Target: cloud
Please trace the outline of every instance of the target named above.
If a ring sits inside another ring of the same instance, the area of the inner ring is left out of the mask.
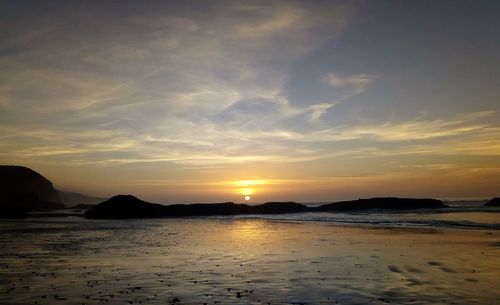
[[[341,92],[342,98],[331,102],[312,98],[306,94],[301,103],[292,104],[290,93],[285,88],[290,76],[290,66],[340,36],[355,16],[357,3],[322,2],[320,6],[291,1],[255,2],[209,2],[200,10],[147,6],[134,7],[140,12],[115,18],[107,9],[92,12],[92,22],[70,10],[59,21],[45,22],[34,20],[32,27],[21,19],[9,21],[10,26],[1,45],[14,51],[0,55],[1,80],[0,95],[0,158],[2,162],[23,163],[35,161],[46,164],[67,164],[103,166],[153,163],[208,166],[224,164],[305,162],[327,159],[368,158],[386,155],[433,154],[498,154],[498,124],[485,120],[498,114],[494,112],[475,112],[461,116],[447,115],[388,121],[378,119],[353,121],[349,118],[331,119],[327,114],[336,111],[341,100],[365,92],[380,75],[326,73],[320,81]]]
[[[496,116],[496,111],[482,111],[458,115],[451,118],[430,120],[421,117],[407,121],[397,122],[384,122],[372,124],[360,123],[356,125],[343,126],[339,126],[322,129],[317,129],[301,132],[278,130],[263,133],[266,137],[273,136],[299,141],[314,142],[344,141],[365,139],[380,142],[398,142],[428,140],[450,137],[456,137],[468,135],[476,135],[486,133],[490,133],[498,127],[486,119]],[[318,106],[320,114],[325,108],[327,109],[332,106],[328,104]],[[258,138],[261,134],[257,132],[253,134]],[[483,118],[485,122],[477,122]]]
[[[100,133],[111,131],[115,134],[141,142],[142,138],[189,138],[193,135],[184,131],[188,129],[214,130],[223,134],[226,127],[245,129],[259,126],[263,129],[272,128],[296,116],[319,117],[322,111],[318,106],[290,106],[284,87],[287,64],[313,50],[341,33],[353,14],[355,5],[327,4],[320,8],[297,2],[249,3],[232,1],[219,4],[206,4],[206,11],[182,10],[177,7],[146,5],[137,8],[141,14],[127,15],[128,6],[123,5],[121,19],[108,14],[109,10],[97,10],[91,14],[92,22],[88,22],[84,12],[62,7],[57,10],[66,12],[57,21],[39,22],[37,18],[31,27],[16,19],[8,20],[13,31],[6,31],[4,43],[18,52],[0,58],[0,65],[4,72],[0,92],[1,122],[14,128],[23,134],[50,128],[56,135],[58,145],[64,146],[63,139],[78,142],[78,130]],[[31,143],[44,147],[43,143]],[[9,146],[14,150],[15,142]],[[259,109],[266,112],[255,113]]]
[[[125,164],[156,163],[170,163],[183,165],[204,166],[265,162],[278,163],[303,162],[335,158],[339,160],[366,158],[383,158],[408,155],[419,156],[449,156],[453,155],[470,156],[500,156],[500,127],[486,121],[495,116],[496,112],[486,111],[466,114],[446,119],[428,120],[422,118],[408,122],[390,123],[386,122],[376,125],[366,125],[362,127],[341,127],[303,131],[295,131],[284,129],[269,129],[251,125],[247,127],[225,129],[220,125],[210,121],[191,122],[180,119],[169,119],[168,125],[160,126],[152,130],[140,128],[133,132],[129,128],[104,127],[85,130],[68,128],[27,129],[0,125],[0,158],[7,160],[27,161],[35,159],[48,164],[56,164],[62,162],[75,165],[92,165],[105,166]],[[485,121],[479,125],[478,120]]]
[[[461,115],[455,118],[445,120],[441,119],[433,120],[417,119],[399,123],[385,122],[381,124],[356,127],[351,128],[338,132],[341,137],[350,138],[372,138],[379,141],[407,141],[422,140],[471,134],[482,131],[488,128],[491,124],[484,122],[477,122],[479,119],[493,116],[496,111],[484,111],[482,112],[477,112]]]
[[[331,73],[324,74],[321,79],[324,83],[329,85],[335,88],[343,89],[348,91],[350,95],[354,95],[363,93],[373,81],[379,77],[378,75],[362,74],[347,75],[343,76],[333,72],[329,72]]]
[[[315,122],[319,120],[329,109],[333,108],[336,104],[337,103],[322,103],[318,104],[315,104],[310,106],[310,110],[309,117],[310,121]]]

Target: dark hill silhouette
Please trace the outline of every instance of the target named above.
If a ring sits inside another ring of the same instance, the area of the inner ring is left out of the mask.
[[[90,218],[117,218],[121,219],[134,218],[141,218],[162,217],[164,206],[159,204],[155,204],[143,201],[131,195],[117,195],[109,199],[86,211],[85,217]]]
[[[63,209],[67,206],[74,206],[78,205],[77,209],[88,210],[91,204],[95,205],[106,199],[98,198],[72,192],[66,192],[60,191],[54,188],[52,182],[32,169],[22,166],[0,165],[0,209],[9,209],[9,211],[17,211],[20,209],[24,211],[24,215],[30,211],[42,211],[59,209]],[[14,215],[6,210],[1,215]]]
[[[497,198],[493,198],[486,203],[485,206],[498,206],[496,207],[500,206],[500,197],[495,197]]]
[[[64,205],[58,202],[54,202],[45,200],[40,198],[37,194],[33,193],[27,193],[25,194],[19,195],[13,199],[7,201],[2,205],[5,207],[12,207],[23,208],[29,211],[43,211],[48,210],[65,209]]]
[[[228,202],[224,203],[213,203],[209,204],[205,203],[199,203],[184,205],[186,204],[180,204],[164,206],[163,213],[164,217],[195,216],[231,215],[248,214],[278,214],[287,213],[304,212],[308,210],[308,206],[293,202],[270,202],[258,205],[236,204],[232,202]]]
[[[309,208],[304,205],[292,202],[273,202],[252,206],[245,204],[236,204],[232,202],[207,204],[199,203],[184,205],[186,204],[164,205],[151,203],[143,201],[131,195],[120,195],[112,197],[108,200],[97,205],[86,212],[84,217],[91,218],[147,218],[170,217],[197,216],[227,215],[250,214],[265,214],[290,213],[307,211]]]
[[[326,204],[316,208],[317,211],[350,211],[374,209],[384,209],[399,210],[408,209],[431,208],[440,208],[447,207],[440,200],[432,199],[397,198],[391,197],[383,197],[379,198],[361,199],[349,201],[344,201]]]
[[[250,214],[278,214],[304,212],[335,211],[347,211],[371,209],[406,209],[429,208],[441,208],[446,207],[441,201],[433,199],[381,198],[363,199],[359,200],[334,203],[312,208],[299,203],[291,202],[270,202],[258,205],[236,204],[231,202],[207,204],[198,203],[185,205],[186,204],[165,205],[149,203],[130,195],[118,195],[92,208],[85,213],[85,217],[90,218],[104,218],[108,219],[119,218],[149,218],[172,217],[197,216],[229,215]]]
[[[229,215],[245,214],[247,213],[248,205],[236,204],[232,202],[226,202],[224,203],[217,203],[207,204],[201,203],[187,204],[179,204],[164,206],[163,217],[197,216]]]
[[[0,210],[0,219],[22,219],[27,217],[27,213],[26,209],[22,208],[12,207],[1,207]]]
[[[291,202],[268,202],[260,205],[252,206],[252,214],[274,214],[289,213],[306,212],[310,210],[309,207],[299,203]]]
[[[302,204],[293,202],[270,202],[258,205],[236,204],[231,202],[208,204],[197,203],[188,205],[178,204],[168,206],[146,202],[131,195],[119,195],[111,198],[95,206],[91,205],[102,199],[75,193],[57,191],[49,180],[38,173],[26,167],[20,166],[0,166],[0,218],[14,218],[25,217],[28,211],[41,211],[65,208],[62,202],[75,203],[80,203],[72,208],[87,210],[84,217],[93,218],[141,218],[164,217],[199,216],[222,215],[255,214],[276,214],[306,212],[353,211],[371,209],[398,209],[439,208],[447,207],[441,201],[434,199],[388,198],[376,198],[345,201],[327,204],[317,207],[308,207]],[[486,205],[491,206],[499,205],[499,198],[494,198]]]
[[[26,167],[20,166],[0,166],[0,208],[20,208],[29,211],[53,209],[57,209],[64,208],[59,197],[57,192],[50,181],[38,173]]]

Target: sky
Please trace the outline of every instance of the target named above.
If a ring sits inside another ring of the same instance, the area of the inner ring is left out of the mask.
[[[126,1],[0,1],[0,164],[26,165],[48,177],[58,189],[103,197],[124,193],[160,203],[189,202],[243,201],[247,194],[253,203],[274,200],[325,201],[380,196],[396,196],[449,198],[489,198],[500,194],[500,1]]]

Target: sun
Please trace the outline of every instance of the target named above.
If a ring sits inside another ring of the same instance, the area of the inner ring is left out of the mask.
[[[267,180],[259,179],[255,180],[246,180],[232,181],[231,184],[236,187],[235,191],[236,191],[243,197],[245,201],[250,201],[255,194],[262,190],[263,186],[267,183]]]

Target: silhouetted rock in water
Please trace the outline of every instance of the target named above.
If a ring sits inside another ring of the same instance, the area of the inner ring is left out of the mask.
[[[238,204],[231,202],[227,202],[223,203],[215,203],[209,204],[199,203],[184,205],[186,204],[177,204],[165,206],[163,212],[163,217],[170,217],[193,216],[201,216],[224,215],[228,215],[245,214],[247,211],[248,205]]]
[[[492,206],[496,207],[500,206],[500,197],[495,197],[497,198],[494,198],[488,201],[485,205],[486,206]]]
[[[26,209],[17,207],[0,207],[0,219],[22,219],[27,217],[27,213]]]
[[[0,166],[0,206],[5,207],[16,207],[25,209],[29,211],[34,210],[60,209],[64,207],[61,202],[57,192],[50,181],[38,173],[26,167],[18,166]]]
[[[269,202],[259,205],[251,206],[253,213],[258,214],[274,214],[291,213],[306,212],[310,210],[310,208],[302,204],[297,203],[293,202]]]
[[[131,195],[117,195],[103,202],[85,212],[85,217],[90,218],[109,218],[107,219],[116,218],[120,219],[137,218],[148,218],[161,217],[164,213],[163,211],[165,206],[159,204],[155,204],[143,201]]]
[[[150,218],[173,217],[198,216],[230,215],[253,214],[278,214],[321,211],[347,211],[373,209],[397,209],[442,208],[447,207],[441,201],[433,199],[384,198],[363,199],[352,201],[347,201],[328,204],[317,207],[311,208],[299,203],[291,202],[270,202],[258,205],[236,204],[231,202],[206,204],[199,203],[191,204],[181,204],[167,205],[155,204],[143,201],[131,195],[118,195],[92,208],[85,213],[85,217],[90,218],[105,218],[109,219],[132,218]]]
[[[65,206],[72,208],[77,205],[81,205],[83,207],[92,205],[96,205],[101,202],[102,202],[108,198],[103,198],[93,197],[78,193],[72,192],[66,192],[58,190],[58,194],[61,201]],[[84,209],[88,209],[88,206],[87,208]]]
[[[412,209],[419,209],[423,208],[428,209],[441,208],[448,207],[439,200],[433,199],[396,198],[390,197],[380,198],[361,199],[350,201],[345,201],[332,203],[323,205],[316,208],[313,210],[320,211],[351,211],[373,209],[389,209],[393,210]]]
[[[259,205],[236,204],[231,202],[206,204],[199,203],[184,205],[186,204],[165,205],[149,203],[138,199],[130,195],[118,195],[92,208],[85,213],[85,217],[90,218],[148,218],[171,217],[198,216],[228,215],[251,214],[267,214],[290,213],[309,211],[307,206],[292,202],[271,202]]]
[[[307,211],[309,208],[304,205],[292,202],[270,202],[258,205],[237,204],[230,202],[220,203],[205,204],[201,203],[184,205],[184,204],[171,205],[165,206],[164,213],[165,217],[192,216],[202,216],[225,215],[256,214],[279,214],[300,212]]]

